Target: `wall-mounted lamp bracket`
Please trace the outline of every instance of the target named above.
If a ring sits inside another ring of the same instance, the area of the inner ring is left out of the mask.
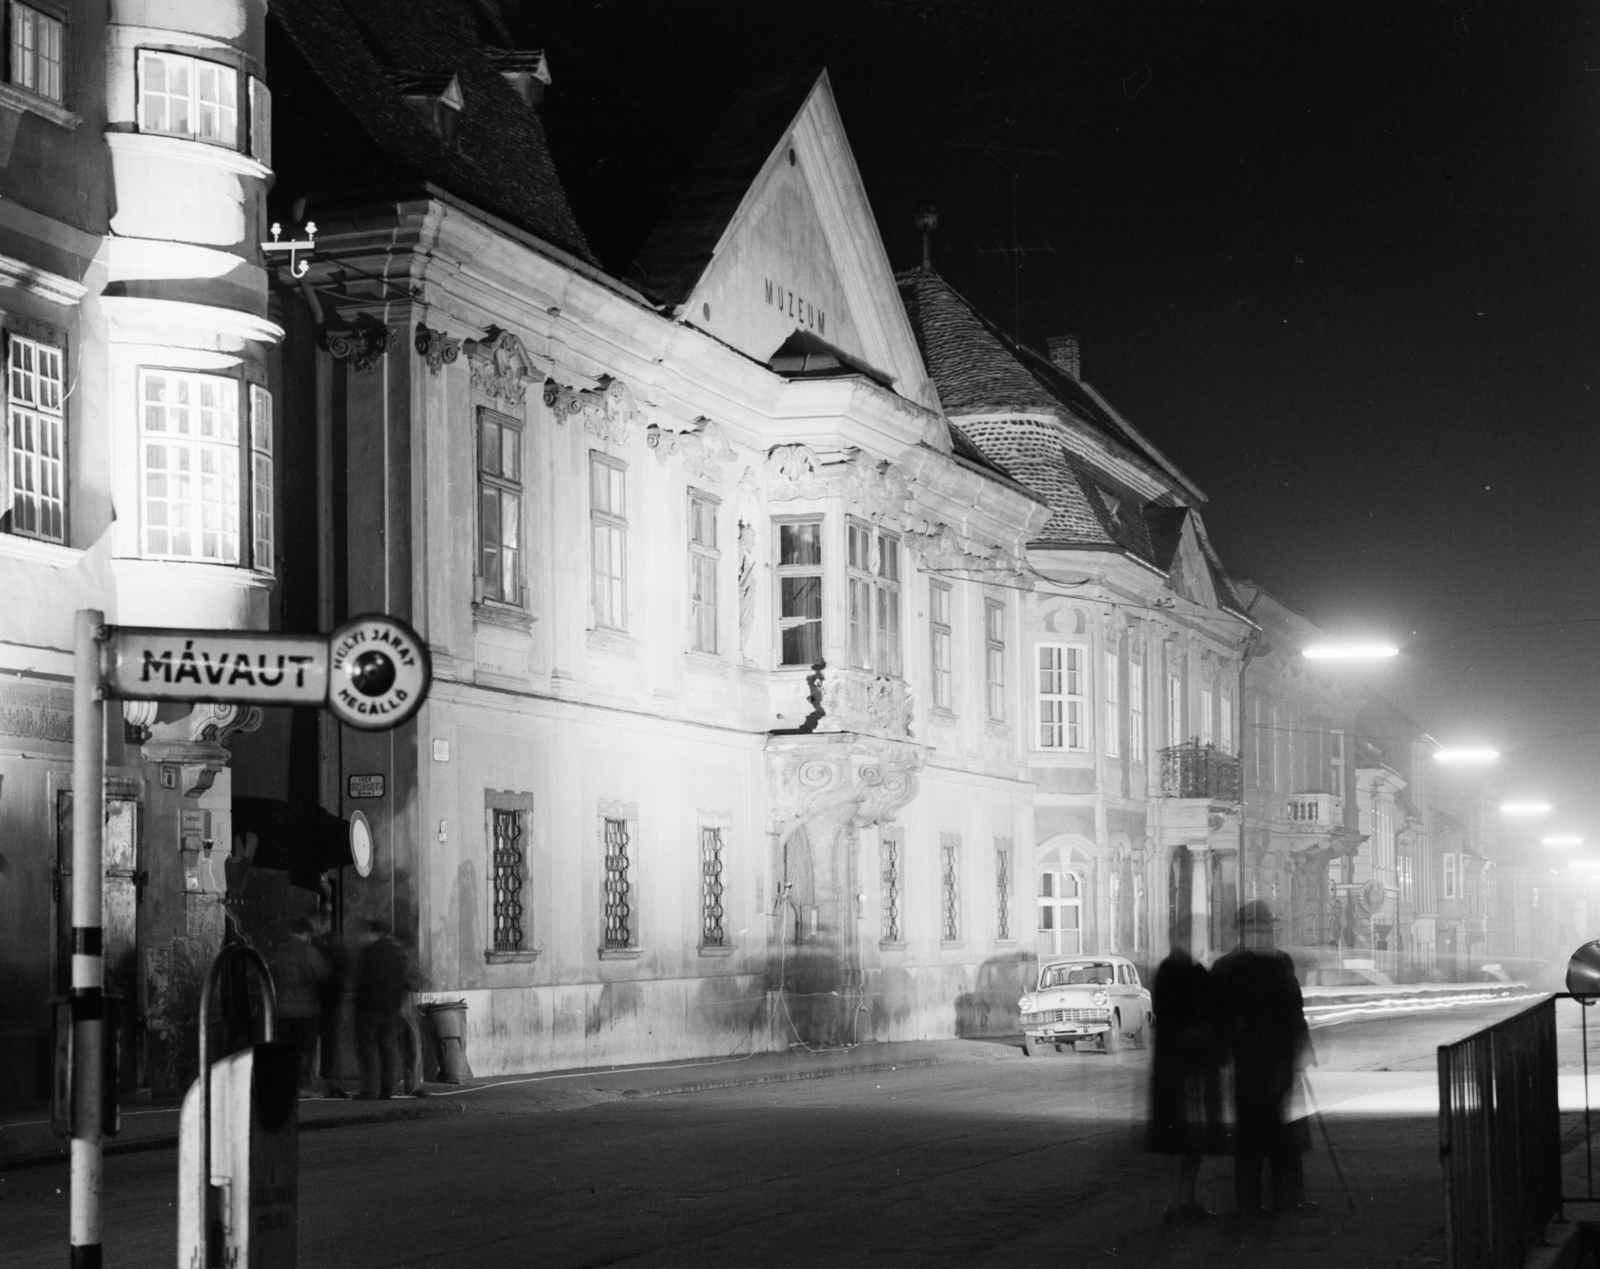
[[[300,240],[280,241],[282,229],[278,221],[269,226],[273,241],[260,243],[263,252],[269,255],[286,252],[289,256],[288,268],[291,276],[297,279],[304,277],[309,270],[309,262],[301,257],[300,252],[310,254],[314,248],[314,243],[317,227],[314,221],[307,221],[304,227],[307,238]]]

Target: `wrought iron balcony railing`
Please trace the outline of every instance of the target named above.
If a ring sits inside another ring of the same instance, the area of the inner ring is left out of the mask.
[[[1215,801],[1239,803],[1242,792],[1241,760],[1238,756],[1220,751],[1211,745],[1190,742],[1161,750],[1161,796],[1178,798],[1206,798]]]

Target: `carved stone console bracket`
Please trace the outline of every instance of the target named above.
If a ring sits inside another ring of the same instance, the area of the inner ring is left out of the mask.
[[[639,420],[639,411],[633,393],[624,383],[608,375],[600,377],[595,388],[581,390],[562,385],[551,379],[546,380],[543,393],[544,402],[553,412],[558,423],[564,424],[569,417],[580,416],[587,431],[611,443],[622,444],[628,441],[630,426]]]
[[[483,340],[467,340],[463,346],[470,362],[472,386],[489,397],[502,400],[511,405],[521,405],[525,401],[526,383],[536,377],[535,362],[515,333],[490,326]]]
[[[1026,569],[1020,554],[1001,544],[986,545],[970,539],[964,540],[948,525],[941,523],[931,526],[927,532],[909,531],[904,538],[919,566],[932,571],[961,571],[994,575],[1007,584],[1032,588],[1033,579]]]
[[[461,350],[462,340],[447,335],[441,331],[434,330],[419,322],[416,328],[414,339],[414,347],[419,356],[423,357],[431,373],[437,375],[443,366],[457,361]]]
[[[852,450],[840,461],[826,462],[806,444],[777,445],[769,451],[765,466],[768,499],[780,501],[838,496],[845,498],[859,513],[876,520],[905,525],[911,488],[903,472],[887,461],[874,460],[859,450]]]
[[[722,464],[733,460],[737,455],[718,424],[708,418],[702,417],[695,420],[688,432],[673,432],[653,423],[646,428],[647,446],[655,451],[658,461],[664,465],[672,455],[681,457],[687,470],[698,479],[715,483],[721,480]]]
[[[920,746],[858,735],[838,734],[830,736],[775,736],[768,739],[767,752],[773,794],[770,831],[782,838],[797,825],[819,817],[843,817],[856,829],[890,821],[919,791],[918,775],[927,752]]]
[[[821,718],[816,725],[819,731],[854,731],[881,734],[898,740],[909,736],[913,710],[912,697],[903,680],[877,676],[868,671],[828,667],[822,671]]]
[[[371,318],[360,318],[350,326],[324,329],[322,333],[322,343],[334,360],[347,360],[358,373],[370,371],[388,350],[390,339],[389,328]]]

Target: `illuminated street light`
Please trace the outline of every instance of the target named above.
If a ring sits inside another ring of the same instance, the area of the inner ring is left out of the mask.
[[[1497,760],[1500,755],[1498,751],[1487,748],[1442,748],[1434,752],[1433,756],[1436,761],[1450,763],[1485,763]]]
[[[1593,859],[1573,860],[1569,865],[1569,869],[1580,870],[1584,870],[1600,868],[1600,860]]]
[[[1307,659],[1320,660],[1362,660],[1390,658],[1398,655],[1399,649],[1393,645],[1378,643],[1329,643],[1306,647],[1302,651],[1302,656]]]
[[[1548,814],[1552,808],[1550,804],[1539,802],[1509,802],[1501,804],[1499,808],[1502,814],[1513,815],[1541,815]]]
[[[1548,836],[1541,839],[1541,844],[1548,847],[1570,847],[1582,845],[1585,840],[1580,836],[1564,835]]]

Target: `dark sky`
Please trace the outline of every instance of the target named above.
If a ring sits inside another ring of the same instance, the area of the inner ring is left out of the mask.
[[[1484,626],[1600,617],[1596,509],[1600,326],[1595,293],[1600,207],[1600,9],[1570,0],[1213,3],[846,0],[610,3],[527,0],[514,19],[528,40],[549,47],[554,81],[545,114],[581,218],[618,265],[737,89],[791,66],[826,65],[894,267],[914,265],[921,249],[911,218],[920,200],[938,205],[935,267],[990,315],[1034,343],[1064,332],[1083,340],[1085,376],[1208,492],[1207,525],[1226,562],[1329,628],[1418,639],[1402,662],[1376,673],[1437,737],[1488,739],[1507,751],[1507,785],[1600,794],[1600,736],[1539,737],[1600,729],[1600,623],[1482,630]],[[1600,795],[1587,805],[1600,838]]]

